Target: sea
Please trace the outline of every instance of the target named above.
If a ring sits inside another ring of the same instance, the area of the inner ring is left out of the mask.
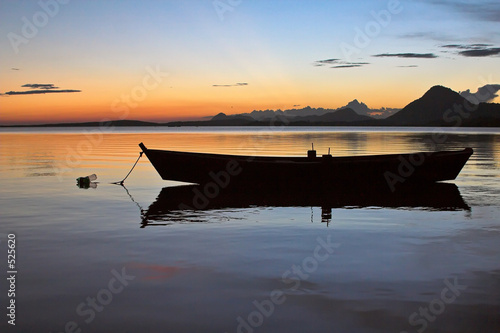
[[[494,128],[277,127],[94,127],[90,128],[1,128],[0,133],[0,289],[0,332],[230,332],[249,333],[266,332],[406,332],[500,332],[500,130]],[[259,156],[305,156],[313,144],[318,153],[339,156],[399,153],[473,148],[474,153],[455,181],[448,181],[445,204],[433,201],[436,193],[423,193],[397,202],[373,201],[348,200],[326,207],[319,203],[301,201],[300,191],[294,201],[260,200],[243,205],[234,204],[180,208],[158,209],[170,199],[159,194],[167,192],[174,200],[182,183],[162,180],[144,155],[122,185],[112,184],[125,178],[140,155],[141,141],[149,148]],[[75,179],[93,174],[98,178],[88,186],[78,187]]]

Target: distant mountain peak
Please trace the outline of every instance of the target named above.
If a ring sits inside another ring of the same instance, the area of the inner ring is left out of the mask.
[[[226,115],[225,113],[221,112],[220,113],[213,117],[212,117],[210,121],[214,121],[237,122],[247,122],[255,120],[251,117],[247,115],[240,115],[242,114],[234,115]]]
[[[440,102],[443,103],[447,103],[451,102],[458,103],[462,104],[466,102],[465,98],[464,98],[457,92],[449,88],[437,85],[432,87],[419,99],[416,101],[422,101],[430,103]]]
[[[440,96],[447,94],[452,95],[459,95],[458,93],[449,88],[440,85],[436,85],[432,87],[422,96],[422,98],[439,95]]]
[[[405,125],[412,125],[416,126],[423,125],[427,125],[433,123],[438,124],[444,122],[447,114],[448,110],[453,110],[457,107],[465,106],[467,104],[467,100],[451,89],[440,85],[437,85],[430,88],[423,96],[412,102],[400,111],[386,119],[390,122]]]
[[[368,113],[372,111],[370,109],[365,103],[361,102],[360,102],[356,99],[354,99],[354,100],[350,102],[344,107],[342,108],[348,108],[352,109],[359,114],[364,115],[368,115]]]
[[[227,119],[227,115],[225,113],[221,112],[213,117],[212,118],[211,120],[220,120]]]

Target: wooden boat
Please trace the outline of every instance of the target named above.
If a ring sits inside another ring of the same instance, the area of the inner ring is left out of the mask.
[[[455,151],[422,152],[407,154],[397,154],[364,156],[334,157],[330,154],[316,156],[316,150],[309,150],[306,157],[269,157],[214,154],[149,149],[141,142],[139,145],[157,171],[164,180],[172,180],[205,185],[208,192],[217,192],[226,187],[251,188],[265,188],[271,186],[275,188],[333,188],[345,186],[386,187],[393,191],[401,185],[414,184],[426,184],[455,179],[473,152],[471,148]]]

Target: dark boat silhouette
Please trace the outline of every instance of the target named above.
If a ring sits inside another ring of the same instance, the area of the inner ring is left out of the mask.
[[[263,207],[322,207],[322,222],[330,222],[333,208],[361,208],[366,207],[420,209],[446,211],[469,210],[471,209],[463,199],[456,185],[449,183],[434,183],[429,185],[421,186],[417,185],[401,187],[397,191],[393,192],[388,189],[341,187],[332,190],[310,189],[288,189],[284,191],[272,186],[267,187],[265,191],[253,188],[243,191],[231,188],[221,189],[217,195],[211,195],[205,192],[203,185],[188,185],[163,188],[154,202],[146,209],[141,209],[142,227],[156,225],[167,225],[175,223],[196,222],[204,222],[203,214],[212,212],[223,213],[235,209],[241,209]]]
[[[329,189],[341,186],[369,187],[373,188],[388,187],[393,191],[401,185],[418,184],[430,184],[435,182],[455,179],[473,152],[471,148],[458,151],[423,152],[408,154],[399,154],[343,157],[334,157],[329,154],[318,157],[315,150],[310,150],[307,157],[272,157],[229,155],[172,151],[146,148],[141,142],[139,145],[157,171],[164,180],[172,180],[205,185],[207,191],[216,192],[227,187],[244,189],[253,188],[296,188]]]

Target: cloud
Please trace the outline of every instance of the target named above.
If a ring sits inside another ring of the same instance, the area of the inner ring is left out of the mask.
[[[493,47],[492,48],[493,44],[449,44],[445,45],[440,46],[445,48],[458,50],[457,54],[466,57],[488,57],[500,55],[500,47]]]
[[[362,67],[360,66],[371,64],[367,62],[349,62],[338,59],[333,58],[331,59],[319,60],[314,62],[312,66],[319,67],[329,65],[331,69],[332,68],[349,68]]]
[[[66,93],[81,92],[81,90],[69,89],[60,89],[52,84],[25,84],[20,87],[29,88],[33,90],[17,91],[9,91],[4,93],[0,93],[0,95],[5,95],[9,96],[14,95],[30,95],[35,94],[58,93]]]
[[[467,50],[459,52],[460,55],[468,57],[486,57],[491,56],[500,55],[500,48],[484,48],[486,49],[471,50]]]
[[[500,84],[488,84],[484,86],[479,88],[476,93],[471,93],[469,89],[460,93],[460,95],[472,103],[477,104],[481,102],[490,102],[494,100],[498,95],[497,93],[500,89]]]
[[[249,84],[247,83],[237,83],[233,84],[217,84],[211,85],[214,87],[233,87],[246,86]]]
[[[363,65],[367,65],[371,63],[363,62],[355,62],[353,63],[345,62],[345,64],[335,65],[337,66],[331,66],[331,68],[349,68],[362,67]]]
[[[55,87],[54,84],[25,84],[20,87],[27,87],[33,89],[59,89],[59,87]]]
[[[417,65],[405,65],[403,66],[398,66],[396,67],[403,68],[415,68],[419,66]]]
[[[314,66],[322,66],[334,64],[342,60],[339,59],[331,58],[332,59],[319,60],[314,62]]]
[[[487,36],[476,38],[456,37],[436,32],[414,32],[416,33],[411,33],[400,35],[399,38],[408,39],[419,39],[436,41],[442,44],[446,43],[448,44],[438,46],[442,49],[438,50],[445,53],[448,51],[443,50],[443,48],[453,50],[455,54],[467,57],[479,57],[494,56],[500,54],[500,47],[489,44],[482,43],[468,44],[467,42],[474,39],[483,40],[488,40]]]
[[[491,44],[485,44],[480,43],[476,44],[452,44],[442,45],[441,47],[445,48],[458,49],[466,49],[464,50],[477,49],[485,48],[491,46],[493,45]]]
[[[333,66],[330,68],[351,68],[360,67],[363,65],[355,64],[352,64],[348,65],[343,65]]]
[[[21,69],[17,68],[11,68],[11,70],[14,70],[19,71]]]
[[[438,58],[438,56],[432,53],[385,53],[383,54],[377,54],[372,56],[375,57],[388,57],[407,58],[420,58],[427,59]]]
[[[500,47],[493,47],[492,48],[493,44],[449,44],[440,46],[443,48],[452,49],[457,51],[456,53],[465,57],[483,57],[496,56],[500,55]]]
[[[452,10],[468,16],[476,20],[483,21],[500,22],[500,2],[497,0],[479,0],[475,1],[453,0],[420,0],[423,2],[429,3],[433,5],[437,5],[446,7]]]
[[[67,89],[65,90],[40,90],[20,91],[11,91],[3,93],[2,95],[22,95],[37,94],[56,93],[64,93],[81,92],[81,90],[77,90]]]
[[[417,39],[432,40],[440,42],[445,42],[456,41],[461,40],[454,36],[453,36],[440,32],[430,31],[432,32],[418,32],[403,34],[398,36],[399,38],[406,39]]]

